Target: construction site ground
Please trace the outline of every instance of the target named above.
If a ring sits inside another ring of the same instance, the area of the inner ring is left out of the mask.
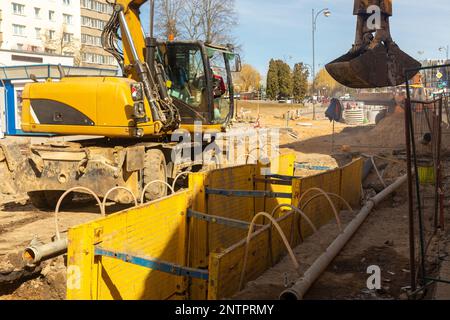
[[[239,126],[254,127],[259,117],[259,127],[281,128],[280,143],[280,153],[296,152],[297,161],[306,165],[334,168],[347,163],[354,157],[360,155],[375,155],[377,166],[384,167],[383,178],[386,183],[391,183],[398,177],[406,173],[406,163],[404,155],[393,156],[394,151],[404,149],[404,116],[401,112],[393,114],[376,125],[351,126],[341,123],[335,123],[333,136],[333,124],[324,117],[324,108],[316,108],[317,120],[312,120],[312,108],[294,105],[238,101],[238,114],[246,114]],[[403,289],[410,284],[408,232],[408,210],[406,186],[375,209],[353,238],[306,295],[305,299],[407,299]],[[65,299],[65,261],[63,256],[46,262],[34,270],[22,269],[21,252],[36,235],[43,242],[49,242],[55,234],[53,213],[39,211],[23,199],[21,203],[7,204],[0,212],[0,299]],[[233,298],[239,299],[277,299],[288,283],[296,280],[295,273],[289,259],[285,259],[250,284]],[[333,221],[294,250],[304,272],[339,233]],[[80,197],[60,215],[61,225],[66,228],[98,217],[98,207],[90,201]],[[367,266],[378,265],[382,273],[382,290],[367,290]],[[366,190],[378,192],[383,188],[376,174],[371,173],[364,183]],[[287,123],[284,116],[288,111],[300,109],[300,117]],[[301,169],[295,173],[300,176],[316,174],[322,171]],[[344,224],[349,222],[355,213],[343,212],[342,217]],[[435,287],[431,287],[425,298],[435,298]],[[108,210],[112,212],[125,208],[111,204]],[[448,148],[450,144],[448,137],[444,135],[444,144]],[[445,298],[445,290],[438,290],[441,298]],[[436,268],[432,271],[437,275],[440,271]],[[430,250],[437,250],[434,245]]]

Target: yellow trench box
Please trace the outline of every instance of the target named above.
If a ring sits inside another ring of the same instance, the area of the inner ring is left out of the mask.
[[[189,174],[189,187],[165,198],[104,217],[69,229],[68,240],[67,299],[119,299],[219,299],[228,298],[238,292],[246,238],[250,222],[258,212],[271,212],[277,205],[284,204],[298,206],[303,193],[302,203],[309,202],[305,212],[318,228],[335,218],[332,207],[314,192],[307,190],[317,187],[340,196],[356,208],[359,204],[361,193],[362,160],[358,159],[344,167],[306,178],[294,177],[294,155],[281,155],[269,165],[247,165]],[[249,255],[245,276],[245,283],[255,279],[286,255],[286,250],[279,236],[267,219],[260,218],[256,222],[259,226],[249,246]],[[274,215],[292,245],[297,245],[313,232],[306,223],[301,223],[301,228],[292,227],[299,225],[298,215],[288,214],[290,207],[284,207]],[[339,210],[343,208],[337,198],[333,198],[334,206]]]

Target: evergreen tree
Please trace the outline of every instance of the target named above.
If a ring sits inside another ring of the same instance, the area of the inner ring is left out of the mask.
[[[298,63],[294,65],[293,76],[293,95],[294,99],[298,102],[302,101],[305,97],[307,93],[308,87],[308,82],[309,72],[307,68],[302,64],[304,63]]]
[[[271,59],[269,64],[269,68],[267,76],[266,93],[267,98],[271,100],[276,100],[278,97],[279,93],[279,89],[278,68],[278,63],[273,59]]]
[[[278,78],[279,94],[279,98],[289,99],[292,95],[293,88],[292,77],[291,69],[289,65],[283,61],[281,60],[277,60],[278,68]]]

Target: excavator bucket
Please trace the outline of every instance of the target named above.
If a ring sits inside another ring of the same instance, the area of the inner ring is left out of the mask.
[[[380,44],[373,48],[361,53],[354,53],[350,52],[326,65],[326,69],[331,76],[338,82],[350,88],[369,88],[393,86],[397,86],[405,83],[405,71],[409,69],[418,68],[422,65],[413,58],[401,50],[395,43],[391,43],[388,49],[384,44]],[[414,72],[409,77],[414,77]]]
[[[421,64],[413,58],[401,50],[393,40],[390,33],[389,19],[392,15],[392,0],[355,0],[354,5],[354,15],[358,15],[355,43],[350,51],[346,54],[326,65],[326,69],[333,78],[340,83],[348,87],[355,88],[371,88],[393,86],[397,86],[403,84],[406,80],[405,75],[405,71],[409,69],[419,68]],[[416,74],[412,73],[408,75],[412,78]]]

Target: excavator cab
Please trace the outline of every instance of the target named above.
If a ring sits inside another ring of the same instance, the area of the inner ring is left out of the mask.
[[[226,124],[231,117],[234,109],[232,75],[232,71],[239,71],[239,59],[237,54],[233,53],[231,48],[215,46],[198,41],[172,41],[158,44],[158,57],[165,71],[168,82],[168,92],[180,114],[182,124],[192,124],[196,121],[200,121],[204,124]]]
[[[344,85],[351,88],[372,88],[402,85],[406,81],[405,70],[418,68],[422,65],[410,56],[401,50],[391,37],[390,30],[389,20],[392,15],[392,0],[355,0],[354,7],[354,14],[357,18],[356,40],[351,50],[347,53],[337,59],[326,65],[327,71],[335,80]],[[410,73],[411,79],[415,73]]]

